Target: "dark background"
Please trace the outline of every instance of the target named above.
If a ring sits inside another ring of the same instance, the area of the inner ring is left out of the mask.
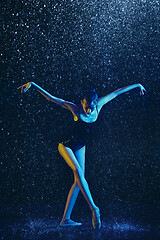
[[[73,119],[72,114],[53,103],[49,102],[33,89],[22,95],[16,88],[27,82],[33,81],[55,96],[77,103],[88,82],[94,85],[100,97],[121,87],[140,82],[147,89],[147,95],[140,96],[138,88],[121,95],[103,107],[87,148],[86,157],[86,177],[95,201],[105,216],[104,210],[110,205],[110,215],[115,216],[121,204],[128,207],[120,213],[124,216],[131,206],[143,206],[144,211],[148,211],[148,205],[153,209],[159,205],[159,166],[160,146],[158,113],[159,109],[159,76],[158,59],[159,55],[158,20],[158,1],[154,0],[150,1],[141,0],[129,1],[120,0],[86,1],[75,0],[71,1],[34,1],[28,0],[20,1],[1,1],[2,18],[1,45],[1,85],[0,89],[1,99],[1,172],[1,205],[3,209],[7,207],[45,205],[49,207],[55,204],[60,216],[62,215],[67,195],[73,180],[72,172],[57,151],[58,137]],[[81,194],[77,200],[76,211],[80,211],[80,205],[84,209],[88,207]],[[158,212],[154,212],[153,218],[158,219]]]

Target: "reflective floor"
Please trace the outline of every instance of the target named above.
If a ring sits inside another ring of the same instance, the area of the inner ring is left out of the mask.
[[[24,211],[23,213],[23,208],[18,208],[11,211],[11,208],[6,210],[5,211],[6,214],[8,211],[8,218],[6,215],[4,216],[4,210],[2,211],[3,215],[1,231],[1,239],[12,240],[30,239],[49,240],[57,240],[61,239],[72,240],[80,239],[85,240],[85,239],[90,240],[99,240],[106,239],[110,240],[114,239],[133,240],[139,239],[150,240],[156,240],[160,239],[160,226],[157,221],[151,221],[147,223],[146,221],[142,222],[141,220],[133,219],[128,220],[120,217],[111,219],[105,219],[105,217],[102,218],[102,226],[100,230],[93,230],[91,223],[91,216],[86,216],[77,220],[82,223],[82,226],[72,227],[59,227],[60,218],[55,216],[49,216],[43,215],[44,208],[41,212],[40,217],[35,217],[37,214],[31,214],[31,211],[28,217]],[[14,220],[13,215],[16,215]],[[41,210],[39,207],[39,211]],[[10,211],[10,217],[9,215]],[[17,213],[17,215],[14,214]]]

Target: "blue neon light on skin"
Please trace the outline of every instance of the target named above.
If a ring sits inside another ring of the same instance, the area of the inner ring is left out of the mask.
[[[59,143],[58,150],[61,155],[69,166],[70,166],[73,171],[74,175],[74,182],[69,192],[63,216],[60,225],[63,226],[76,226],[81,225],[81,223],[77,223],[71,220],[70,217],[80,189],[84,197],[89,205],[92,212],[92,224],[94,229],[100,229],[101,225],[99,208],[95,205],[87,182],[84,176],[85,168],[85,146],[79,149],[74,153],[69,147],[65,147],[62,143]],[[35,83],[33,82],[28,82],[17,89],[21,89],[21,93],[24,93],[32,86],[39,92],[48,100],[57,104],[66,109],[70,110],[74,117],[74,121],[78,121],[78,118],[87,123],[92,123],[96,121],[100,112],[101,108],[107,103],[115,98],[121,94],[129,91],[136,88],[140,88],[140,95],[144,95],[146,91],[144,87],[140,84],[135,84],[118,89],[110,93],[105,96],[100,98],[95,94],[97,97],[92,102],[88,102],[85,98],[81,101],[81,108],[71,102],[66,101],[60,98],[55,97],[50,94]]]

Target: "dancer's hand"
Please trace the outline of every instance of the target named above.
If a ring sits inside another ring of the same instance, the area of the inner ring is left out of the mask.
[[[144,95],[144,94],[146,91],[146,89],[140,84],[139,83],[140,91],[140,95]]]
[[[17,89],[21,89],[21,94],[24,93],[31,87],[32,83],[33,82],[29,82],[25,84],[17,88]]]

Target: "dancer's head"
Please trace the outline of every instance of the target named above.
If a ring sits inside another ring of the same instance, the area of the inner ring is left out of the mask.
[[[85,113],[88,114],[92,112],[95,108],[97,104],[98,96],[98,94],[96,92],[95,88],[94,88],[91,86],[90,85],[86,92],[84,93],[82,98],[81,100],[81,104]]]

